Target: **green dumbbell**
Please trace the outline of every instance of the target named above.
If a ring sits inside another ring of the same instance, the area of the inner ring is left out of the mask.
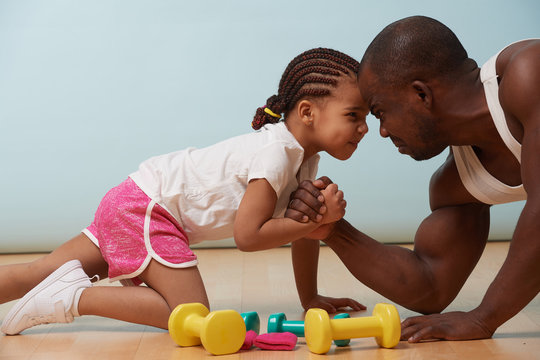
[[[334,344],[339,347],[344,347],[349,345],[350,341],[350,339],[345,339],[341,340],[334,340]],[[334,316],[334,319],[337,319],[350,318],[350,315],[347,313],[339,313]]]
[[[287,320],[285,313],[276,313],[269,316],[267,330],[268,333],[290,332],[299,337],[304,337],[304,321],[293,321]]]
[[[259,334],[260,328],[260,320],[259,316],[257,312],[251,311],[252,312],[247,312],[241,313],[241,315],[243,319],[246,326],[246,331],[248,331],[252,330],[258,334]]]
[[[271,315],[270,316],[268,321],[267,330],[268,333],[281,332],[290,332],[294,334],[299,337],[305,337],[304,326],[304,321],[295,321],[287,320],[285,313],[276,313]],[[341,347],[347,346],[350,342],[350,339],[343,339],[334,341],[335,345]],[[348,313],[340,313],[333,318],[337,319],[348,318],[350,317]]]

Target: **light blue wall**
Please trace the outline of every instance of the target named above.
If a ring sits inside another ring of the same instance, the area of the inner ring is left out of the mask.
[[[74,235],[89,223],[101,197],[109,188],[120,182],[146,158],[190,146],[204,146],[231,136],[251,131],[250,124],[255,109],[274,93],[284,67],[296,54],[313,47],[332,47],[360,59],[371,39],[387,24],[402,17],[419,14],[435,17],[450,26],[462,41],[471,56],[481,63],[509,42],[540,35],[540,3],[536,1],[381,1],[377,2],[312,0],[230,1],[52,0],[48,1],[0,0],[0,152],[1,156],[0,197],[0,252],[50,250]],[[377,121],[370,117],[371,131],[352,159],[344,163],[323,156],[321,174],[330,175],[344,190],[349,203],[346,219],[381,241],[409,241],[420,222],[428,214],[427,187],[430,175],[442,161],[444,155],[419,163],[399,154],[389,141],[378,137]],[[493,213],[492,238],[509,238],[523,203],[495,207]]]

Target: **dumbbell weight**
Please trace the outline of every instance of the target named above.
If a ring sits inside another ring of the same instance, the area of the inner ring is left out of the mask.
[[[374,309],[372,316],[368,317],[336,319],[330,319],[327,312],[321,309],[312,309],[308,310],[305,320],[305,332],[307,345],[311,352],[318,354],[327,353],[331,346],[332,340],[338,340],[350,338],[375,337],[379,346],[387,348],[391,348],[398,344],[401,333],[401,327],[399,315],[395,306],[388,304],[377,304]]]
[[[252,311],[250,312],[244,312],[240,314],[242,317],[244,321],[246,327],[246,331],[254,330],[257,334],[259,334],[260,328],[260,320],[259,316],[257,312]]]
[[[246,326],[242,317],[239,313],[233,310],[223,310],[210,312],[205,306],[199,303],[188,303],[179,305],[174,309],[169,318],[168,325],[170,337],[180,346],[192,346],[202,344],[207,351],[215,355],[221,355],[235,353],[240,349],[245,339],[246,331]]]

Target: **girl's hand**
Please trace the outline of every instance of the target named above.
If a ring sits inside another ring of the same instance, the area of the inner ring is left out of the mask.
[[[336,313],[340,309],[350,308],[353,311],[357,311],[366,310],[365,306],[352,299],[348,298],[336,298],[328,297],[317,294],[312,300],[303,307],[306,311],[311,308],[319,308],[324,310],[330,313]]]
[[[337,184],[330,184],[323,190],[321,190],[321,194],[324,196],[326,209],[327,209],[323,216],[322,220],[322,224],[334,223],[342,218],[345,214],[346,203],[343,192],[339,190]]]

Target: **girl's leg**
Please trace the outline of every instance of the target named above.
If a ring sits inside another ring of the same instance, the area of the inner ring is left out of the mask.
[[[98,286],[86,289],[82,293],[78,309],[80,315],[95,315],[167,329],[168,319],[171,312],[177,305],[182,303],[199,302],[208,307],[209,305],[203,282],[197,267],[179,268],[179,269],[167,267],[152,259],[147,268],[140,276],[149,287],[122,287]]]
[[[84,270],[90,277],[97,274],[102,278],[106,278],[108,267],[101,254],[99,249],[83,234],[81,233],[62,245],[51,253],[44,256],[30,263],[18,264],[10,264],[0,266],[0,303],[3,303],[20,298],[33,288],[46,277],[59,267],[69,260],[78,259],[82,264]]]

